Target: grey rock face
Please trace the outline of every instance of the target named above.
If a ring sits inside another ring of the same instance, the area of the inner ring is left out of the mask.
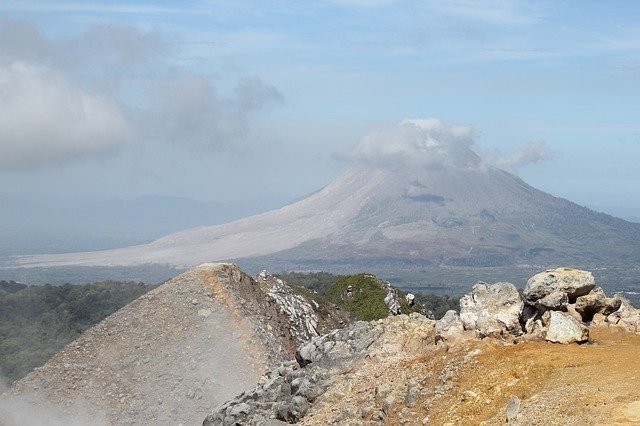
[[[562,312],[554,311],[547,311],[548,316],[547,325],[546,340],[553,342],[561,343],[584,342],[588,340],[589,336],[589,331],[587,327],[577,320],[569,315]]]
[[[311,304],[285,284],[282,280],[269,275],[264,270],[259,277],[270,285],[266,292],[268,297],[276,304],[278,312],[285,315],[289,319],[291,332],[296,339],[298,344],[318,336],[319,320]]]
[[[492,336],[500,336],[506,334],[520,335],[522,331],[519,320],[524,305],[516,288],[513,284],[504,282],[489,284],[480,281],[473,288],[472,292],[462,297],[460,301],[460,317],[466,330],[474,330],[479,337]]]
[[[204,421],[204,425],[244,425],[263,424],[271,418],[292,423],[298,421],[307,413],[330,386],[332,378],[351,370],[366,357],[394,354],[399,350],[416,350],[411,344],[425,345],[435,343],[434,321],[417,314],[392,316],[375,322],[357,322],[347,327],[313,339],[299,347],[296,361],[290,361],[268,372],[259,386],[240,395],[215,409]],[[406,347],[397,345],[399,335],[406,339]],[[412,390],[407,402],[412,403],[417,390]],[[385,390],[381,389],[381,397]]]
[[[535,275],[527,281],[524,291],[524,297],[527,303],[533,304],[537,301],[555,292],[561,292],[566,294],[571,302],[578,297],[588,294],[595,286],[595,280],[591,272],[570,268],[557,268],[555,269],[550,269]]]

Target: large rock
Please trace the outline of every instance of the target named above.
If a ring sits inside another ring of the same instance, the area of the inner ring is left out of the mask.
[[[523,293],[526,302],[532,304],[541,299],[555,292],[561,292],[566,294],[571,303],[578,297],[588,294],[595,286],[595,280],[591,272],[570,268],[557,268],[555,269],[550,269],[535,275],[528,280]]]
[[[613,296],[621,301],[619,309],[606,317],[606,322],[610,324],[631,332],[636,332],[640,333],[640,310],[633,307],[629,300],[619,295]]]
[[[589,336],[589,331],[587,327],[571,316],[562,312],[554,311],[548,311],[547,329],[546,336],[546,340],[553,342],[561,343],[584,342],[588,340]]]
[[[436,334],[436,341],[445,341],[451,343],[458,341],[465,340],[470,337],[472,337],[472,334],[464,330],[464,325],[458,314],[455,310],[448,310],[442,318],[436,322],[435,328]]]
[[[583,321],[591,321],[595,314],[599,313],[606,316],[618,310],[621,306],[622,300],[618,297],[608,298],[600,287],[598,287],[586,295],[578,297],[576,300],[575,307],[576,311],[581,314]]]
[[[479,282],[473,288],[472,292],[462,297],[460,301],[460,317],[466,330],[474,331],[480,337],[493,336],[497,337],[507,334],[520,335],[522,331],[519,319],[524,304],[516,288],[513,284],[505,282],[490,284]]]
[[[535,305],[537,309],[544,310],[559,310],[566,311],[568,303],[568,297],[566,293],[562,291],[555,291],[536,301]]]

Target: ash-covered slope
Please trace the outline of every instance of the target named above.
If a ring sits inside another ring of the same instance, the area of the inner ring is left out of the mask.
[[[0,399],[0,425],[39,424],[56,424],[49,413],[54,412],[60,414],[60,424],[87,424],[87,418],[94,424],[196,424],[201,422],[209,409],[247,388],[254,386],[267,366],[292,357],[300,343],[333,327],[341,319],[316,315],[314,307],[279,280],[267,274],[253,279],[231,264],[203,264],[166,283],[129,304],[86,332],[39,368],[14,385],[12,393]]]
[[[319,192],[283,208],[223,225],[196,228],[172,234],[145,245],[107,251],[26,257],[18,260],[20,266],[90,265],[128,265],[150,263],[189,265],[211,260],[251,258],[285,261],[290,267],[314,265],[326,266],[347,261],[355,265],[366,265],[379,260],[455,266],[498,266],[522,263],[563,263],[616,266],[640,257],[640,225],[598,213],[535,189],[508,172],[476,164],[463,167],[394,169],[379,167],[355,167]]]

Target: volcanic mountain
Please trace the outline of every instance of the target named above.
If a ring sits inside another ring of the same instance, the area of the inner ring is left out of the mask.
[[[352,168],[323,189],[301,200],[272,211],[221,225],[194,228],[168,235],[146,244],[106,251],[22,257],[15,262],[20,266],[169,264],[187,266],[209,261],[234,260],[245,266],[252,258],[262,264],[285,266],[289,269],[335,269],[336,265],[348,264],[356,268],[385,264],[396,271],[407,267],[450,266],[507,266],[521,264],[544,266],[567,264],[588,268],[626,266],[640,258],[640,225],[595,212],[563,199],[554,197],[530,186],[514,175],[489,165],[473,152],[473,129],[466,126],[448,125],[437,119],[404,119],[395,129],[368,134],[347,158],[354,164]]]
[[[531,262],[543,263],[549,260],[562,263],[615,264],[640,257],[640,225],[595,212],[563,199],[554,197],[530,186],[514,175],[496,168],[453,168],[427,170],[355,167],[318,192],[282,208],[222,225],[199,227],[171,234],[147,244],[105,251],[23,257],[17,261],[22,266],[89,265],[130,265],[150,263],[192,265],[206,261],[236,259],[276,254],[295,264],[297,260],[308,262],[318,261],[326,263],[351,261],[364,263],[382,259],[464,266],[492,266]]]

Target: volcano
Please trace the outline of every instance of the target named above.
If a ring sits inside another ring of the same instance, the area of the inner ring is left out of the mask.
[[[16,259],[14,266],[40,266],[99,265],[128,266],[146,264],[189,266],[205,262],[233,260],[243,265],[243,260],[258,259],[261,263],[273,262],[291,269],[331,269],[347,263],[355,268],[384,264],[396,269],[412,266],[478,267],[526,265],[546,266],[571,265],[590,268],[631,265],[640,259],[640,225],[597,212],[533,188],[515,175],[486,163],[472,150],[473,130],[467,126],[449,125],[435,119],[404,119],[395,129],[370,133],[349,156],[353,166],[325,188],[282,208],[221,225],[198,227],[171,234],[146,244],[119,249],[93,252],[30,256]]]
[[[171,234],[146,244],[113,250],[23,257],[16,261],[21,266],[98,265],[135,265],[151,263],[187,266],[214,260],[228,260],[274,255],[293,264],[299,259],[309,263],[315,259],[324,263],[351,261],[373,262],[380,259],[460,266],[499,266],[522,263],[544,263],[550,261],[569,264],[618,264],[640,258],[640,225],[599,213],[533,188],[514,175],[496,168],[448,168],[432,170],[404,170],[358,166],[350,170],[318,192],[282,208],[222,225],[199,227]]]

